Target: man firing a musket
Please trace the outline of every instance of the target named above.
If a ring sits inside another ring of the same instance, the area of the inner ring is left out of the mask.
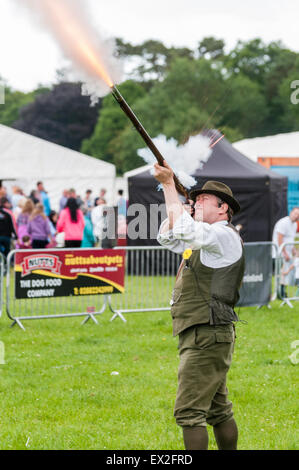
[[[101,52],[108,45],[99,38],[95,31],[90,31],[84,8],[77,2],[44,0],[43,2],[26,2],[40,14],[34,16],[42,18],[43,24],[51,30],[84,82],[83,93],[90,95],[93,103],[105,92],[110,91],[121,108],[130,120],[158,161],[155,167],[155,176],[163,187],[169,219],[162,223],[158,237],[159,242],[175,252],[185,253],[177,278],[172,301],[172,311],[174,335],[179,335],[180,360],[178,392],[175,407],[175,416],[178,424],[182,427],[186,449],[204,449],[208,447],[207,423],[213,426],[219,449],[235,449],[237,445],[237,427],[233,418],[232,405],[227,398],[226,377],[231,361],[235,337],[232,323],[238,319],[233,309],[238,299],[238,291],[244,272],[244,257],[242,245],[239,235],[230,222],[231,216],[239,210],[239,204],[234,198],[230,189],[224,183],[209,181],[201,189],[196,188],[189,194],[195,205],[194,219],[184,208],[178,197],[178,193],[188,198],[186,186],[164,161],[162,155],[115,85],[119,81],[114,55]],[[220,136],[215,142],[211,143],[212,148],[224,136]]]
[[[208,181],[202,188],[196,187],[190,192],[190,198],[194,204],[194,217],[180,201],[173,179],[173,171],[164,160],[164,165],[155,164],[155,178],[162,184],[168,218],[162,223],[158,236],[159,243],[176,253],[183,253],[183,260],[178,272],[171,302],[171,313],[173,321],[173,334],[179,336],[180,364],[178,374],[178,386],[174,414],[177,424],[182,427],[185,447],[188,450],[202,450],[208,448],[207,424],[212,425],[217,444],[219,449],[233,450],[237,448],[238,431],[232,410],[232,404],[228,399],[226,376],[232,360],[235,338],[234,322],[239,320],[233,309],[239,298],[239,290],[244,272],[244,255],[242,241],[237,231],[231,223],[232,215],[239,211],[240,207],[228,186],[218,181]]]

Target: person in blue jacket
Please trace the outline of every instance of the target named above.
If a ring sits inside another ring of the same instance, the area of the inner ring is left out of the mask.
[[[37,185],[37,189],[38,197],[44,208],[44,212],[47,217],[49,217],[51,212],[51,208],[49,196],[45,190],[42,182],[38,182]]]
[[[95,239],[93,231],[93,225],[91,220],[88,214],[88,209],[84,206],[83,210],[85,226],[84,228],[83,237],[81,245],[82,248],[94,247],[95,243]]]

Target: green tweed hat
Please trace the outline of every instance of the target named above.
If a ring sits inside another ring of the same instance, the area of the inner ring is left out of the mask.
[[[212,194],[218,197],[223,201],[227,203],[232,210],[234,214],[235,214],[241,210],[241,208],[237,200],[233,196],[232,190],[228,186],[221,182],[217,181],[208,181],[200,188],[196,187],[190,191],[190,198],[195,201],[196,200],[196,196],[203,193]]]

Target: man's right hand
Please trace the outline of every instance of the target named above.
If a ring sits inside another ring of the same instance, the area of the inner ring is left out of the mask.
[[[173,171],[170,166],[169,166],[165,160],[163,160],[163,166],[157,163],[154,164],[155,171],[154,173],[154,177],[163,185],[167,185],[174,184],[173,175],[174,175]]]

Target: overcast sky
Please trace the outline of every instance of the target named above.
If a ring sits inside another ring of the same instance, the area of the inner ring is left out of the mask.
[[[228,50],[234,47],[238,39],[245,40],[261,37],[264,41],[281,40],[288,47],[299,52],[298,30],[299,4],[298,0],[252,0],[248,2],[237,0],[183,0],[85,0],[86,6],[91,11],[93,23],[108,35],[121,38],[134,44],[140,43],[147,39],[159,39],[167,45],[195,47],[202,38],[208,36],[224,39]],[[51,36],[33,24],[20,8],[16,6],[15,0],[0,0],[0,76],[7,80],[8,84],[14,88],[25,91],[33,90],[39,83],[50,84],[55,81],[55,70],[66,65],[66,61]]]

